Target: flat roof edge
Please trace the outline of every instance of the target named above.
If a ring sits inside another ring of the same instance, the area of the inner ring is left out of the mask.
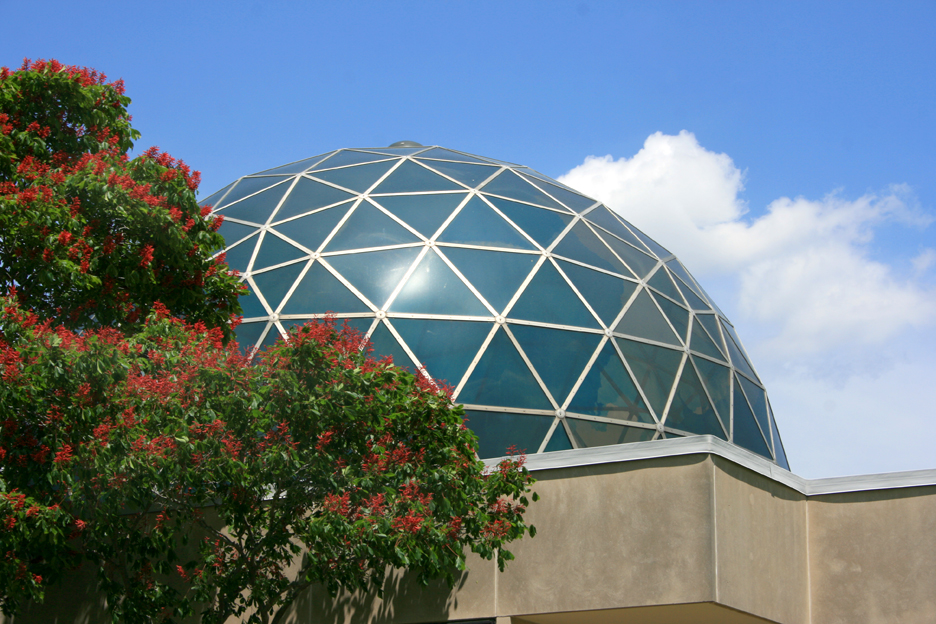
[[[863,491],[936,485],[936,469],[815,479],[802,478],[751,452],[710,435],[686,437],[536,454],[526,456],[526,465],[531,472],[686,455],[701,454],[716,455],[789,487],[807,496]],[[494,467],[503,457],[483,460],[487,466]]]

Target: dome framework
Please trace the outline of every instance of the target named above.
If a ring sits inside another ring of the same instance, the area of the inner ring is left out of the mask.
[[[765,390],[730,322],[676,257],[607,207],[527,167],[437,147],[414,146],[338,150],[241,178],[201,202],[225,217],[220,230],[228,243],[226,260],[246,280],[251,293],[241,299],[245,318],[236,335],[247,348],[269,346],[292,326],[331,314],[369,336],[376,355],[392,355],[395,362],[447,381],[454,389],[453,399],[465,405],[471,429],[479,436],[481,457],[501,456],[510,444],[531,453],[703,434],[715,435],[789,468]]]

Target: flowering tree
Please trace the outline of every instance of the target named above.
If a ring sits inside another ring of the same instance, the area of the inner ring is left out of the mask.
[[[194,193],[201,175],[154,147],[131,161],[126,154],[139,133],[131,127],[122,81],[108,83],[105,76],[90,69],[64,66],[56,61],[25,62],[18,72],[0,68],[0,293],[14,286],[20,303],[45,317],[53,317],[70,327],[119,327],[125,332],[143,320],[157,300],[175,313],[193,321],[200,320],[230,336],[229,315],[239,311],[237,277],[228,273],[223,257],[212,259],[210,254],[224,245],[216,231],[221,218],[207,219],[209,208],[198,208]]]

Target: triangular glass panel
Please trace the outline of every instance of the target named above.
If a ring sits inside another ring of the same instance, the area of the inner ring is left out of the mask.
[[[291,174],[303,172],[313,166],[327,155],[326,153],[271,169],[259,172],[255,175]]]
[[[373,325],[374,318],[370,317],[356,317],[352,318],[337,319],[337,323],[336,326],[343,329],[346,324],[350,329],[355,330],[365,336]]]
[[[623,364],[617,352],[609,341],[603,347],[566,410],[570,412],[652,424],[655,422]]]
[[[711,434],[723,439],[728,440],[727,436],[707,396],[700,380],[691,364],[687,362],[684,368],[666,418],[663,424],[668,427],[701,435]]]
[[[420,242],[420,239],[367,201],[362,201],[325,247],[324,252],[333,252]]]
[[[484,163],[485,161],[474,157],[441,148],[433,148],[419,154],[419,159],[428,158],[450,160],[475,163]]]
[[[579,193],[578,191],[558,181],[528,167],[517,165],[510,165],[517,172],[537,179],[565,189],[571,192]]]
[[[749,402],[765,436],[769,436],[769,418],[765,391],[743,376],[739,376],[744,392]]]
[[[471,362],[477,354],[492,327],[491,323],[463,321],[393,318],[392,324],[413,353],[434,379],[446,382],[454,388],[458,385]]]
[[[726,332],[725,337],[732,363],[736,368],[754,379],[759,380],[737,341],[737,335],[734,333],[733,328],[722,320],[722,325]]]
[[[271,323],[267,332],[263,339],[257,348],[257,354],[263,354],[268,349],[274,345],[277,341],[281,339],[281,335],[278,329],[274,323]]]
[[[235,330],[236,339],[238,344],[243,352],[249,353],[253,350],[267,325],[266,321],[263,322],[241,323]]]
[[[350,199],[355,196],[347,192],[308,178],[300,177],[296,184],[279,209],[274,217],[276,222]]]
[[[521,174],[521,176],[575,212],[580,212],[596,204],[597,200],[588,198],[578,193],[574,193],[553,184]]]
[[[373,194],[390,193],[404,193],[453,190],[463,190],[463,187],[409,160],[405,161],[373,190]]]
[[[423,258],[388,309],[393,312],[435,314],[491,316],[490,312],[439,256],[434,250],[430,249]]]
[[[289,189],[290,183],[287,182],[247,198],[235,204],[229,204],[219,212],[227,218],[232,218],[262,224],[266,222],[275,209],[286,190]],[[232,193],[237,191],[236,187]]]
[[[522,325],[511,325],[509,329],[557,403],[562,405],[603,337],[599,334],[595,334]]]
[[[436,240],[441,243],[454,243],[517,249],[535,250],[535,246],[522,236],[519,232],[479,198],[476,196],[471,198],[449,225],[445,229]]]
[[[621,320],[614,328],[614,332],[620,333],[674,345],[681,346],[675,335],[662,314],[654,303],[646,290],[641,290]]]
[[[258,289],[247,280],[248,292],[242,295],[237,299],[242,309],[242,314],[243,318],[249,318],[266,317],[269,313],[260,300],[256,293]]]
[[[715,343],[722,355],[720,359],[727,361],[726,357],[727,353],[724,346],[719,328],[719,324],[717,318],[714,314],[696,314],[695,317],[704,327],[708,332],[709,335]]]
[[[308,255],[306,252],[285,241],[269,231],[264,236],[252,268],[253,271],[295,260]]]
[[[676,278],[675,282],[688,303],[693,310],[704,311],[709,311],[713,309],[700,298],[680,279]]]
[[[349,282],[378,308],[382,307],[421,251],[418,246],[380,251],[329,256],[324,260],[338,271]]]
[[[632,282],[561,260],[556,260],[561,269],[572,282],[584,298],[607,326],[612,324],[626,304],[637,287],[636,283]]]
[[[472,284],[497,312],[502,312],[517,290],[535,265],[540,256],[536,254],[525,254],[453,247],[442,247],[442,252]]]
[[[494,197],[487,198],[505,215],[544,248],[548,248],[573,219],[572,215],[557,212]]]
[[[217,232],[223,236],[227,244],[232,244],[258,231],[257,227],[224,220]]]
[[[276,177],[259,177],[257,178],[245,177],[239,180],[234,188],[224,197],[222,202],[215,206],[215,209],[220,209],[248,196],[255,193],[272,186],[284,180],[284,178]],[[287,189],[289,184],[282,185]]]
[[[586,219],[621,239],[635,246],[639,251],[644,252],[648,251],[638,238],[632,234],[610,210],[606,206],[602,205],[584,215]]]
[[[232,269],[242,273],[246,272],[249,263],[254,251],[258,237],[254,236],[228,249],[225,251],[227,264]]]
[[[734,385],[734,413],[732,442],[767,458],[773,459],[767,444],[759,429],[754,416],[744,397],[736,379]]]
[[[370,198],[409,225],[427,238],[431,238],[443,223],[466,197],[466,193],[439,193],[435,194],[384,196]]]
[[[790,470],[790,466],[784,450],[781,438],[780,438],[777,426],[771,410],[771,427],[777,464],[787,470]]]
[[[330,235],[334,228],[347,213],[353,203],[349,202],[342,205],[320,211],[286,222],[282,222],[272,226],[277,232],[286,233],[296,241],[301,241],[303,245],[310,249],[317,250],[328,235]]]
[[[571,450],[574,448],[570,439],[561,421],[556,426],[543,452],[549,452],[567,450]]]
[[[664,267],[662,267],[646,282],[652,287],[671,298],[678,303],[684,305],[684,301],[672,280],[668,275]]]
[[[396,160],[389,160],[380,162],[321,171],[315,171],[308,174],[318,179],[361,193],[366,191],[395,164]]]
[[[673,385],[682,357],[682,352],[628,340],[616,338],[615,341],[623,354],[631,369],[637,382],[643,390],[646,397],[656,414],[661,415]]]
[[[632,273],[628,270],[604,243],[585,223],[580,221],[570,230],[553,250],[555,254],[590,265],[630,277]]]
[[[426,150],[426,147],[419,146],[421,147],[410,147],[388,148],[366,148],[367,151],[380,153],[383,154],[395,156],[403,156],[412,154]]]
[[[222,200],[225,193],[233,187],[236,182],[232,182],[214,193],[203,199],[198,201],[199,207],[209,206],[214,210],[215,205]]]
[[[321,314],[330,312],[339,313],[370,312],[370,308],[355,295],[320,263],[315,262],[301,280],[281,311],[282,314]]]
[[[482,459],[501,457],[507,455],[509,447],[513,446],[517,450],[529,455],[537,452],[555,417],[521,414],[466,410],[467,427],[479,437],[478,457]]]
[[[342,149],[327,159],[318,164],[314,169],[315,170],[347,166],[384,160],[388,159],[387,155],[381,154]]]
[[[566,211],[567,209],[534,186],[510,170],[505,170],[481,189],[483,193],[499,195],[512,199]]]
[[[687,339],[689,320],[689,311],[673,303],[664,297],[654,294],[654,298],[661,308],[680,338],[684,343]]]
[[[730,416],[731,398],[730,394],[731,388],[731,375],[729,369],[704,359],[692,356],[691,360],[696,366],[703,382],[707,389],[717,411],[721,418],[724,425],[728,428]]]
[[[299,262],[251,276],[253,280],[272,311],[276,311],[285,296],[294,283],[306,264],[305,262]]]
[[[648,236],[625,220],[625,223],[632,232],[655,254],[662,260],[672,255],[671,253]]]
[[[578,447],[586,448],[645,441],[652,439],[656,430],[590,421],[568,418],[567,422]]]
[[[568,284],[550,262],[546,261],[541,266],[518,300],[508,313],[510,318],[562,325],[583,327],[600,328],[598,323]]]
[[[431,167],[436,171],[446,175],[465,185],[470,188],[474,188],[498,171],[498,167],[491,165],[460,163],[455,163],[439,161],[428,161],[423,163]]]
[[[715,345],[699,323],[697,316],[693,321],[693,327],[690,342],[690,349],[720,360],[725,360],[725,356],[717,349]]]
[[[390,356],[396,366],[402,367],[411,371],[415,371],[415,366],[411,359],[404,349],[393,335],[387,328],[384,322],[379,322],[370,338],[370,342],[373,349],[371,354],[374,359],[379,360],[385,357]]]
[[[604,233],[601,237],[612,249],[627,265],[638,278],[642,278],[648,274],[656,265],[657,261],[647,254],[644,253],[614,236]]]
[[[459,394],[455,397],[458,402],[466,404],[487,405],[529,409],[554,409],[505,331],[500,330],[496,333]]]
[[[697,287],[695,282],[686,270],[678,260],[674,259],[666,262],[666,266],[681,280],[683,284],[689,287],[695,294],[701,298],[702,294]]]

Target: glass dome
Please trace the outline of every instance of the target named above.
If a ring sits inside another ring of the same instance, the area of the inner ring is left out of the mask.
[[[245,320],[236,332],[241,345],[264,348],[296,324],[331,313],[369,336],[376,355],[392,355],[395,363],[424,370],[454,387],[454,399],[466,406],[469,427],[479,436],[481,457],[500,457],[510,445],[534,453],[702,434],[718,436],[789,468],[766,393],[730,322],[675,256],[600,203],[526,167],[451,150],[406,142],[390,148],[342,149],[241,178],[201,202],[225,217],[220,230],[227,242],[227,261],[247,281],[251,293],[241,299]]]

